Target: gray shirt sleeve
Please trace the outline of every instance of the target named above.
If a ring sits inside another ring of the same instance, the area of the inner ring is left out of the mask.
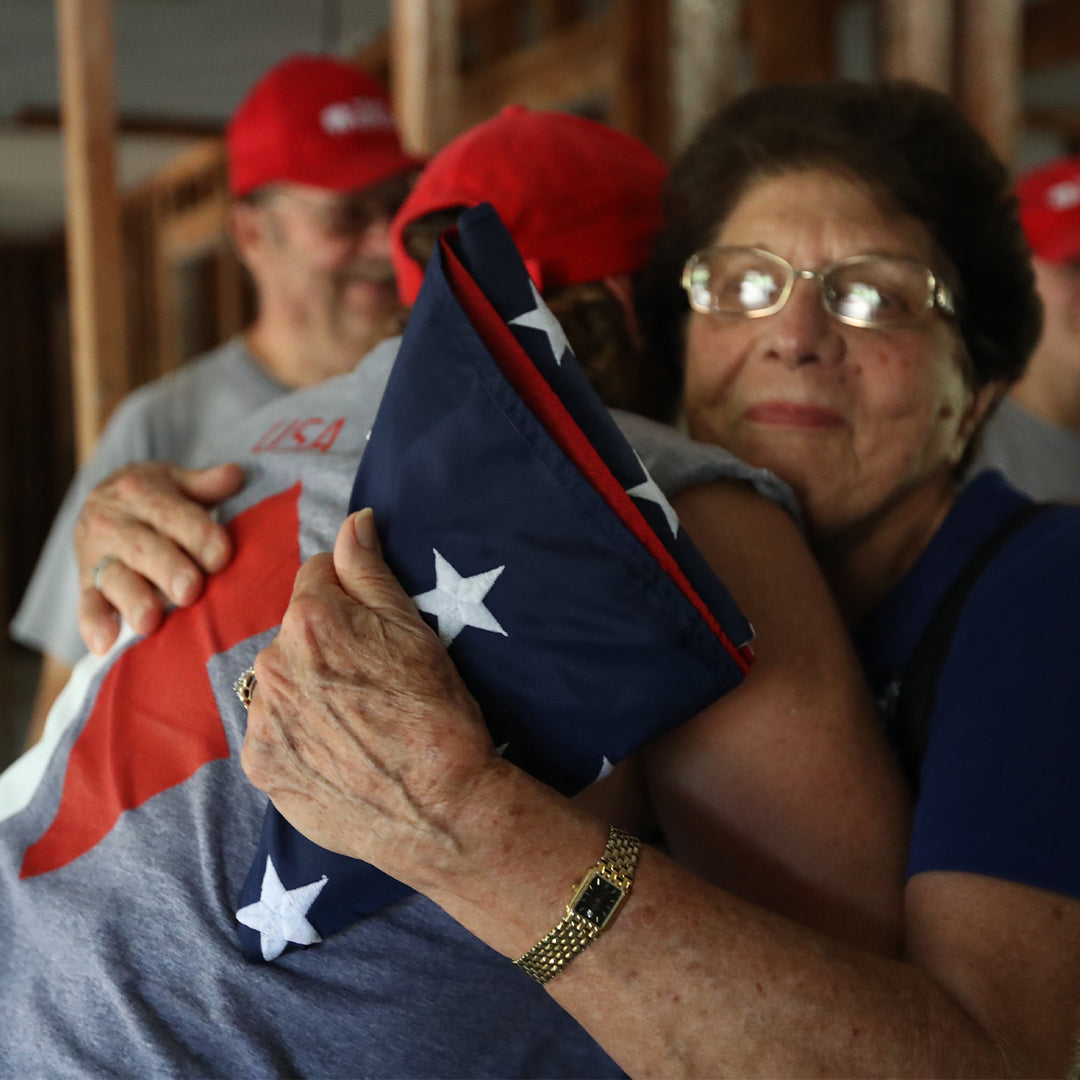
[[[666,495],[671,496],[686,488],[717,480],[735,480],[748,483],[764,496],[782,507],[802,526],[801,515],[793,493],[789,486],[768,470],[749,465],[719,446],[694,441],[674,428],[628,412],[612,409],[612,414],[623,433],[639,455],[653,479]]]

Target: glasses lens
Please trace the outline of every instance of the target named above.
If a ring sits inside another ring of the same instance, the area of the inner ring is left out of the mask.
[[[860,257],[835,266],[824,276],[823,291],[826,306],[838,317],[853,324],[880,327],[910,325],[923,317],[932,301],[932,283],[929,271],[919,263],[905,259],[882,257]]]
[[[361,234],[370,226],[375,216],[375,210],[367,200],[351,198],[344,198],[328,205],[325,209],[322,219],[324,227],[328,233],[337,236],[349,236]]]
[[[689,292],[692,306],[698,311],[747,315],[773,308],[780,300],[789,284],[791,271],[787,264],[776,258],[754,249],[730,247],[714,249],[701,253],[690,274]]]

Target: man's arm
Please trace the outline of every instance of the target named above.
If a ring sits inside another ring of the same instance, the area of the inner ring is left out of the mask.
[[[922,873],[907,886],[907,955],[900,961],[853,948],[713,887],[652,849],[645,849],[629,902],[612,927],[547,986],[552,993],[632,1075],[982,1075],[1063,1076],[1072,1061],[1080,1000],[1080,901],[979,875]],[[369,512],[348,519],[332,556],[318,556],[303,567],[279,638],[256,660],[257,685],[242,760],[247,773],[297,828],[328,848],[367,860],[430,896],[458,921],[509,958],[521,955],[560,920],[574,881],[598,859],[607,829],[602,822],[496,756],[479,714],[444,651],[380,559]]]

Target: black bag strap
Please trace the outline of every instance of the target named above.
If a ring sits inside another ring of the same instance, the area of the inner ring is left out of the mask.
[[[913,791],[918,793],[920,769],[927,747],[931,719],[934,711],[938,684],[962,610],[973,586],[1007,541],[1028,521],[1056,505],[1051,503],[1025,503],[1004,519],[976,550],[944,596],[918,641],[903,675],[895,711],[886,725],[886,733],[901,768]]]

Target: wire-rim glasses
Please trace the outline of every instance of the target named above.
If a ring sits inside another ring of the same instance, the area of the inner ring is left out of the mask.
[[[856,327],[883,329],[913,325],[935,310],[951,316],[956,312],[951,290],[929,268],[916,260],[901,256],[867,254],[849,257],[818,270],[796,269],[783,258],[763,248],[734,246],[715,246],[693,254],[685,265],[681,280],[692,309],[700,313],[757,318],[775,314],[784,308],[798,279],[817,280],[824,309],[841,322]]]

